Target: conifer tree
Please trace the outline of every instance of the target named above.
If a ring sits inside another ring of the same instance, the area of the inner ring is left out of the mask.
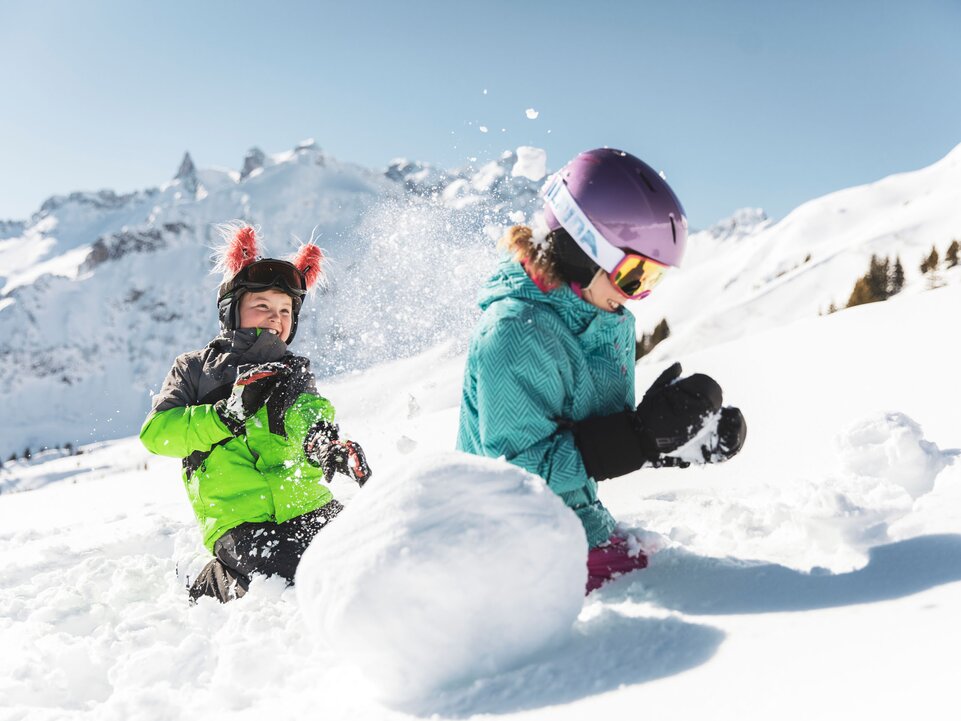
[[[642,334],[641,340],[637,341],[636,347],[635,360],[638,360],[652,351],[654,347],[667,338],[670,334],[670,329],[666,319],[663,319],[655,328],[650,335]]]
[[[930,254],[925,258],[920,267],[921,273],[926,274],[937,269],[939,262],[939,255],[935,246],[932,246]]]
[[[948,248],[945,258],[947,268],[951,268],[957,266],[959,263],[959,251],[961,251],[961,245],[957,239],[954,239]]]
[[[857,280],[846,305],[847,308],[869,303],[874,302],[878,299],[873,297],[871,291],[868,276],[863,276]]]
[[[903,290],[905,279],[904,270],[899,256],[896,256],[896,260],[890,275],[889,292],[889,296],[895,295],[899,293]]]
[[[867,275],[865,276],[868,288],[869,298],[867,302],[882,301],[887,299],[888,295],[889,260],[886,256],[882,261],[877,255],[872,255]]]
[[[838,309],[836,305],[832,300],[828,308],[827,313],[830,314],[836,313]]]

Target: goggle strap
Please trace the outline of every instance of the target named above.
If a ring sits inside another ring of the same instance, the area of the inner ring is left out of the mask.
[[[545,201],[559,222],[583,251],[608,273],[612,272],[625,256],[624,252],[609,242],[592,223],[577,204],[564,181],[559,174],[555,174],[543,190]]]

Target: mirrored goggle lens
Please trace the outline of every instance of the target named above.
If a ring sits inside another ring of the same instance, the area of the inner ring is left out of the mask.
[[[611,273],[611,279],[616,288],[627,297],[633,299],[642,298],[649,294],[662,278],[668,267],[641,255],[628,254],[620,262]]]
[[[267,261],[255,262],[247,267],[247,282],[255,284],[262,284],[266,286],[286,285],[289,290],[297,292],[303,292],[307,289],[302,273],[292,264],[283,262]]]

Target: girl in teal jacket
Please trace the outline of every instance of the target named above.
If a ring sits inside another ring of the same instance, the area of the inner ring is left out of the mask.
[[[615,521],[598,497],[597,481],[623,475],[646,465],[682,465],[668,454],[695,438],[710,418],[718,427],[702,449],[704,462],[723,461],[741,450],[747,426],[738,408],[722,407],[722,391],[714,380],[699,373],[683,379],[679,363],[666,370],[635,407],[635,321],[623,301],[646,297],[669,268],[680,264],[686,243],[687,221],[679,201],[661,176],[633,155],[612,149],[600,149],[580,154],[546,183],[544,212],[549,232],[536,240],[530,227],[514,226],[502,242],[512,256],[503,261],[480,295],[483,313],[472,336],[465,371],[457,446],[459,450],[490,457],[501,457],[540,476],[580,518],[590,547],[588,591],[593,590],[615,574],[646,566],[644,554],[630,555],[625,540],[614,533]]]
[[[258,258],[254,229],[244,225],[227,227],[227,243],[221,255],[226,278],[218,293],[222,333],[203,349],[178,356],[142,428],[141,440],[152,453],[183,458],[183,480],[207,548],[215,554],[189,590],[192,600],[208,594],[223,602],[245,594],[252,574],[279,575],[292,582],[301,556],[316,533],[342,510],[326,485],[334,471],[345,473],[362,485],[370,475],[362,449],[355,442],[339,440],[332,404],[317,393],[308,360],[287,350],[295,335],[302,298],[319,277],[322,257],[318,247],[307,244],[292,262]]]

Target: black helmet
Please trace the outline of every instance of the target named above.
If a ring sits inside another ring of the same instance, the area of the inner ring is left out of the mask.
[[[311,243],[302,246],[292,261],[270,258],[260,258],[257,253],[257,238],[253,228],[243,223],[231,223],[219,227],[227,243],[218,252],[219,258],[216,267],[224,272],[225,279],[218,290],[218,308],[221,327],[223,331],[239,328],[240,317],[239,310],[241,296],[250,291],[277,290],[285,293],[292,298],[292,323],[286,343],[290,344],[294,339],[303,298],[322,275],[321,269],[323,254],[319,247]]]

